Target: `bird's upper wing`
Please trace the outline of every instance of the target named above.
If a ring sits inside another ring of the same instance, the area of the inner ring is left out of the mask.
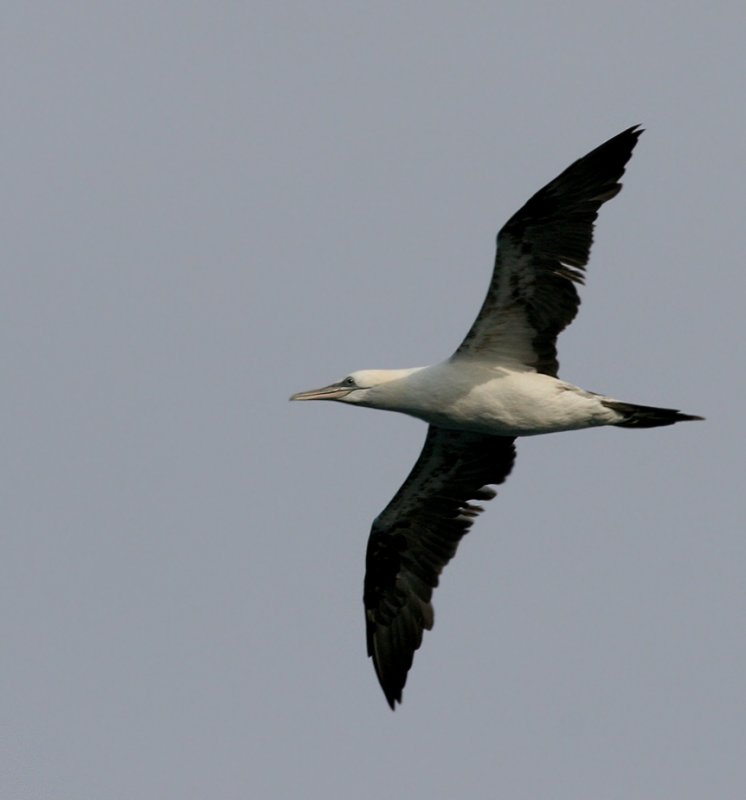
[[[487,485],[502,483],[511,471],[515,457],[514,438],[448,430],[430,425],[423,449],[409,476],[386,508],[374,521],[367,548],[364,599],[366,613],[368,653],[373,659],[377,675],[390,706],[401,701],[401,694],[416,650],[421,645],[423,630],[433,626],[432,591],[443,568],[455,553],[458,543],[482,509],[468,501],[492,499],[496,493]]]
[[[475,322],[453,358],[475,356],[498,363],[515,363],[552,376],[557,376],[556,337],[575,317],[580,301],[575,285],[582,282],[593,238],[593,226],[600,206],[621,191],[620,179],[642,130],[635,126],[617,135],[575,162],[531,198],[504,226],[498,234],[496,260],[489,290]]]

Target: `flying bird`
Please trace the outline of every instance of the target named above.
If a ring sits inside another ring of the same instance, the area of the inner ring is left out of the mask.
[[[404,413],[425,421],[429,426],[423,450],[405,482],[373,523],[367,547],[364,598],[368,652],[390,708],[401,702],[403,687],[425,629],[432,629],[434,616],[431,597],[442,570],[482,509],[479,504],[497,495],[491,486],[503,483],[514,465],[516,437],[611,425],[626,428],[646,428],[702,419],[676,410],[633,404],[589,391],[559,379],[556,341],[559,333],[575,318],[580,303],[577,286],[583,283],[599,207],[621,191],[620,179],[643,129],[634,125],[580,158],[538,192],[504,225],[497,237],[497,252],[489,289],[475,322],[454,354],[440,364],[406,369],[356,371],[329,386],[292,395],[291,400],[328,400]]]

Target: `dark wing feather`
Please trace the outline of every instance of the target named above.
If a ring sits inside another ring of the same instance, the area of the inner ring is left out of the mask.
[[[487,485],[502,483],[511,471],[515,457],[514,438],[448,430],[431,425],[422,452],[409,476],[387,507],[374,521],[367,548],[364,599],[366,614],[368,655],[372,657],[380,684],[392,709],[401,695],[415,652],[421,644],[423,631],[433,626],[432,591],[443,568],[454,555],[459,542],[482,509],[468,501],[491,499],[496,493]]]
[[[621,191],[620,179],[642,130],[635,126],[617,135],[574,163],[537,193],[508,221],[498,234],[498,249],[490,287],[478,317],[454,357],[476,355],[501,363],[514,362],[546,374],[557,376],[556,337],[575,317],[580,302],[575,284],[582,284],[593,238],[593,226],[600,206]]]

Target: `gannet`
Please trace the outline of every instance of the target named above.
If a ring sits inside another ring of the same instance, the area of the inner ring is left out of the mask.
[[[328,400],[403,413],[424,420],[429,426],[422,453],[401,488],[373,523],[367,547],[364,598],[368,652],[390,708],[401,702],[403,687],[425,629],[432,629],[434,617],[431,596],[440,574],[482,508],[473,501],[488,501],[497,494],[490,486],[502,484],[514,466],[516,437],[611,425],[626,428],[649,428],[702,418],[671,409],[633,404],[583,389],[558,378],[557,335],[575,318],[580,302],[576,286],[582,284],[593,238],[594,223],[600,206],[620,192],[623,172],[643,129],[634,125],[580,158],[538,192],[503,226],[497,237],[497,252],[489,289],[478,316],[460,346],[450,358],[432,366],[405,369],[357,371],[325,387],[292,395],[291,400]]]

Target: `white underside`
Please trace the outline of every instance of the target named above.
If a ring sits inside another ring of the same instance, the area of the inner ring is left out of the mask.
[[[403,377],[376,387],[361,404],[405,413],[441,427],[510,436],[534,435],[613,424],[621,419],[621,415],[600,402],[609,398],[589,392],[550,376],[523,369],[483,364],[470,360],[450,360],[440,364],[411,371]]]

